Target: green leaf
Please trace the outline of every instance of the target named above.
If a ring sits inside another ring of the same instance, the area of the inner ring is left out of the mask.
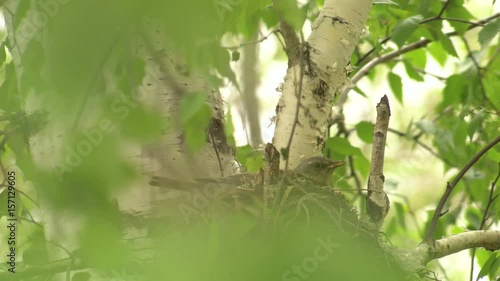
[[[465,86],[467,82],[466,74],[455,74],[448,77],[446,81],[446,85],[443,91],[443,100],[440,105],[440,108],[443,109],[449,105],[453,105],[459,102],[464,91]]]
[[[415,123],[415,126],[427,134],[434,134],[437,130],[436,126],[431,120],[423,119],[424,120],[420,120]],[[407,128],[409,128],[408,130],[411,128],[409,127]]]
[[[276,12],[273,6],[268,6],[261,11],[261,16],[264,22],[269,29],[273,28],[278,25],[278,20],[276,16]]]
[[[240,53],[237,51],[233,51],[231,54],[231,61],[239,61],[240,57]]]
[[[251,172],[258,172],[258,170],[264,166],[263,152],[259,151],[255,151],[250,145],[244,145],[246,146],[237,147],[236,150],[235,156],[239,163],[240,163],[245,167],[246,171]]]
[[[195,152],[202,148],[206,141],[206,133],[211,117],[211,111],[205,100],[206,99],[206,95],[202,93],[192,93],[184,96],[180,103],[180,116],[181,122],[184,128],[184,140],[189,151]]]
[[[454,142],[456,147],[464,147],[466,142],[467,134],[467,125],[465,121],[459,116],[457,123],[453,129],[454,129],[453,136]],[[457,155],[464,153],[464,151],[456,151]]]
[[[388,75],[388,79],[390,87],[394,94],[394,95],[398,101],[402,104],[403,102],[402,97],[403,93],[402,88],[402,81],[400,76],[391,72],[389,72]]]
[[[339,137],[332,137],[327,140],[325,145],[325,149],[328,149],[333,152],[348,156],[351,155],[355,155],[357,156],[362,155],[361,151],[356,147],[352,146],[347,139]]]
[[[119,90],[126,95],[131,95],[143,81],[146,74],[145,71],[145,65],[143,59],[138,57],[132,57],[124,63],[120,63],[116,65],[115,70],[116,78],[118,85]]]
[[[398,222],[398,223],[403,229],[407,229],[406,228],[405,213],[406,215],[405,207],[404,205],[398,202],[395,202],[394,205]]]
[[[486,75],[482,81],[482,83],[484,87],[486,96],[493,106],[495,111],[500,109],[500,96],[498,93],[498,89],[500,89],[500,82],[499,75],[493,71],[489,71]]]
[[[480,128],[486,114],[485,110],[483,109],[482,109],[473,117],[469,123],[467,130],[469,138],[473,139],[472,138],[474,134],[474,133],[478,132]]]
[[[259,151],[255,151],[251,153],[250,153],[248,157],[246,159],[246,167],[248,172],[255,173],[259,171],[259,169],[264,167],[264,161],[262,153]]]
[[[492,21],[487,24],[479,31],[478,36],[478,41],[481,45],[484,50],[490,41],[497,35],[500,29],[500,19],[497,19]]]
[[[230,55],[228,51],[228,50],[218,47],[214,50],[216,51],[214,55],[215,57],[215,67],[217,70],[222,76],[227,78],[236,86],[238,85],[237,82],[235,73],[233,71],[230,66]]]
[[[448,58],[447,52],[446,52],[440,43],[432,42],[434,43],[429,44],[427,48],[427,49],[434,59],[438,62],[440,66],[444,66]]]
[[[458,55],[450,38],[441,32],[438,34],[439,42],[443,48],[448,54],[457,58],[458,58]]]
[[[411,51],[405,54],[405,59],[409,61],[413,65],[423,70],[424,70],[426,66],[427,58],[426,51],[422,48]]]
[[[281,0],[283,1],[279,1],[275,2],[277,6],[278,14],[281,14],[284,18],[285,21],[289,24],[296,30],[300,30],[306,18],[302,11],[297,5],[297,1],[293,0]]]
[[[242,146],[236,147],[236,149],[235,156],[238,162],[244,165],[245,165],[247,157],[248,157],[250,153],[254,151],[252,147],[249,145],[244,145],[246,146]]]
[[[492,266],[498,258],[497,255],[496,251],[495,253],[491,253],[490,257],[488,259],[484,264],[481,269],[476,279],[477,280],[489,274],[490,270]]]
[[[92,277],[89,272],[77,272],[73,274],[71,281],[87,281],[91,280],[91,276]]]
[[[140,107],[130,110],[126,118],[123,123],[122,135],[138,141],[153,140],[157,137],[157,133],[161,130],[162,126],[162,119],[156,114],[147,110],[147,109]]]
[[[423,18],[421,15],[417,15],[408,18],[399,23],[394,27],[392,37],[391,37],[393,42],[394,41],[399,47],[403,46],[403,45],[406,40],[413,32],[418,26],[420,22]]]
[[[497,258],[494,262],[490,267],[489,276],[491,280],[496,277],[497,277],[497,273],[500,266],[500,258],[497,257]]]
[[[356,131],[359,138],[365,142],[369,144],[373,143],[373,135],[374,125],[371,123],[366,121],[362,121],[355,125],[355,127]]]
[[[455,18],[465,20],[470,20],[470,21],[474,20],[474,18],[471,14],[466,8],[461,5],[452,5],[452,6],[446,9],[445,8],[445,13],[446,17]],[[463,34],[467,31],[470,25],[468,23],[456,21],[454,20],[450,20],[449,22],[450,24],[458,33]]]
[[[229,108],[226,115],[224,126],[224,131],[226,139],[228,146],[232,147],[232,148],[236,147],[236,143],[234,138],[234,134],[235,130],[232,118],[231,109],[232,108]]]
[[[490,149],[487,153],[487,155],[488,159],[489,159],[495,162],[500,162],[500,151],[498,151],[494,149]]]
[[[16,112],[21,110],[21,96],[18,90],[17,84],[18,85],[15,67],[14,63],[10,63],[5,66],[5,76],[2,84],[0,87],[0,109],[7,111],[12,111]]]
[[[2,42],[0,45],[0,66],[2,66],[5,62],[7,57],[6,55],[5,42]]]
[[[28,29],[28,26],[31,27],[34,25],[30,22],[28,21],[23,21],[31,8],[31,4],[34,2],[28,1],[20,1],[15,12],[15,17],[13,17],[13,26],[15,31],[16,31],[21,27]]]
[[[475,208],[467,208],[465,213],[465,217],[466,221],[468,224],[467,228],[471,230],[478,229],[479,229],[482,219],[482,214],[478,209],[474,207]]]
[[[414,80],[419,82],[423,82],[424,80],[422,76],[416,71],[412,64],[408,62],[405,60],[403,63],[405,67],[405,69],[409,77]]]

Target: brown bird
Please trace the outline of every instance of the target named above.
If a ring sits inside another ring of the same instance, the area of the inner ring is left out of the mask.
[[[331,181],[331,177],[335,169],[342,166],[346,164],[344,161],[332,160],[328,158],[322,157],[311,157],[303,161],[295,168],[293,172],[297,174],[306,178],[312,182],[319,185],[330,185]]]
[[[157,176],[151,178],[150,185],[187,191],[191,188],[200,188],[209,184],[217,184],[222,188],[226,188],[230,187],[235,188],[239,188],[240,190],[253,189],[256,184],[260,184],[263,182],[259,178],[259,174],[242,173],[223,178],[211,179],[196,179],[195,183],[191,184]],[[312,183],[323,186],[331,184],[331,177],[335,169],[346,164],[344,161],[331,160],[331,159],[323,157],[312,157],[304,160],[292,171],[287,174],[288,182],[294,183],[295,181],[300,182],[309,181]],[[280,175],[284,172],[280,171]]]

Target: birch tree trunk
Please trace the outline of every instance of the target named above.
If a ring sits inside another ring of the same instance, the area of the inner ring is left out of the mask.
[[[186,75],[183,71],[185,65],[167,41],[169,37],[164,27],[149,21],[129,35],[136,41],[120,37],[123,30],[104,28],[116,40],[104,39],[105,44],[94,44],[110,52],[100,51],[105,56],[87,57],[94,71],[77,78],[81,85],[89,86],[89,94],[82,101],[75,98],[71,104],[74,109],[63,108],[56,102],[45,100],[54,89],[40,90],[37,85],[28,87],[18,80],[18,86],[28,97],[22,104],[24,112],[43,110],[48,112],[48,123],[41,132],[30,139],[30,152],[37,169],[54,173],[60,177],[67,171],[59,169],[61,163],[66,164],[74,156],[69,156],[65,137],[77,132],[91,132],[102,109],[101,102],[108,97],[126,107],[111,107],[120,118],[130,114],[130,110],[139,106],[150,108],[164,118],[164,134],[157,142],[143,147],[133,144],[124,144],[125,154],[138,166],[143,175],[140,179],[115,194],[121,211],[138,213],[153,213],[160,216],[168,214],[179,216],[179,210],[172,206],[166,209],[152,207],[156,201],[177,196],[179,194],[162,192],[148,184],[151,175],[159,175],[186,181],[199,177],[221,177],[233,173],[233,151],[227,146],[224,129],[224,107],[218,90],[210,88],[200,75]],[[39,76],[50,81],[52,73],[48,72],[51,64],[58,63],[58,52],[64,52],[65,42],[58,41],[52,34],[66,34],[68,41],[80,31],[84,30],[87,22],[75,16],[75,10],[85,15],[92,15],[92,5],[81,1],[69,1],[57,0],[42,2],[32,0],[25,15],[18,15],[20,1],[7,0],[3,7],[10,48],[18,79],[24,74],[23,60],[27,46],[35,42],[42,46],[42,52],[35,55],[44,62]],[[207,133],[197,136],[205,141],[205,145],[195,153],[190,153],[186,147],[183,128],[179,121],[179,105],[184,98],[194,92],[204,93],[212,115]],[[81,219],[75,214],[57,212],[49,202],[41,202],[46,240],[57,242],[69,252],[78,248],[77,237],[81,227]],[[124,57],[138,55],[145,61],[146,74],[140,86],[133,89],[132,100],[120,94],[112,72]],[[67,252],[48,244],[52,260],[68,257]],[[60,112],[70,112],[66,119],[57,118]],[[98,145],[108,136],[100,132]],[[73,169],[82,162],[76,161]],[[44,188],[38,188],[40,193],[44,193]]]
[[[301,159],[321,155],[327,137],[327,126],[334,101],[334,97],[349,83],[346,75],[350,70],[348,64],[352,53],[364,29],[371,5],[371,0],[354,1],[344,0],[326,0],[323,8],[312,26],[312,32],[307,41],[302,47],[302,63],[298,60],[291,60],[282,89],[282,95],[276,110],[276,129],[273,141],[278,150],[288,149],[289,161],[290,168],[295,168]],[[301,63],[303,67],[303,75],[301,71]],[[292,139],[289,146],[290,137]]]

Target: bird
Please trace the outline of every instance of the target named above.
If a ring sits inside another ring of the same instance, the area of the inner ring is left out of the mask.
[[[216,184],[223,188],[229,188],[227,187],[238,188],[244,192],[252,189],[257,185],[262,184],[262,173],[255,174],[247,173],[243,173],[221,178],[211,178],[195,179],[195,183],[183,183],[178,180],[174,180],[163,177],[153,176],[148,184],[155,186],[187,191],[191,188],[200,188],[204,185],[211,184]],[[331,182],[331,177],[335,169],[346,164],[344,161],[334,160],[325,157],[318,156],[308,158],[300,162],[298,166],[286,175],[288,183],[309,181],[314,184],[324,186],[329,186]],[[274,177],[282,177],[284,172],[279,170],[279,173],[269,173]],[[267,178],[264,182],[269,182]]]
[[[292,171],[298,175],[306,178],[312,182],[319,185],[330,185],[331,181],[331,177],[335,169],[342,166],[346,164],[344,161],[332,160],[329,158],[318,156],[314,157],[311,157],[304,160]]]
[[[311,192],[325,192],[324,186],[330,187],[331,177],[335,169],[344,165],[345,161],[332,160],[325,157],[310,157],[300,162],[294,170],[287,172],[279,169],[279,154],[274,147],[266,146],[265,155],[265,167],[256,174],[248,173],[242,173],[220,178],[211,178],[197,179],[193,182],[189,183],[158,176],[152,177],[149,184],[156,187],[189,192],[192,200],[196,198],[215,199],[221,204],[214,204],[226,211],[225,207],[255,216],[269,217],[271,210],[280,210],[287,198]]]

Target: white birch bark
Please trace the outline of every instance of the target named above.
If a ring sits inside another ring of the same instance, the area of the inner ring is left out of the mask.
[[[135,100],[126,102],[132,107],[141,102],[159,112],[161,116],[175,120],[179,109],[178,105],[182,96],[194,91],[207,92],[207,102],[212,110],[212,122],[211,131],[214,137],[198,136],[207,140],[206,145],[198,152],[194,154],[187,153],[182,140],[182,128],[178,124],[170,127],[158,142],[144,148],[136,145],[124,144],[124,153],[134,160],[145,176],[140,181],[132,184],[122,192],[116,195],[121,210],[142,213],[154,212],[158,215],[163,215],[173,209],[165,209],[151,210],[152,202],[170,196],[158,191],[156,187],[148,186],[149,178],[152,174],[185,180],[196,177],[217,177],[233,173],[233,153],[226,145],[224,137],[224,108],[218,90],[210,89],[200,76],[185,76],[178,72],[181,60],[175,59],[175,52],[169,49],[166,39],[168,35],[163,27],[146,22],[145,29],[148,35],[138,36],[137,45],[131,48],[143,57],[146,64],[146,76],[141,87],[135,90]],[[10,50],[18,77],[23,73],[22,57],[27,45],[33,40],[39,40],[44,47],[53,43],[50,37],[51,32],[47,28],[47,22],[55,19],[73,3],[66,0],[56,0],[41,2],[31,0],[31,8],[20,23],[20,27],[14,28],[13,23],[19,0],[7,0],[4,4],[4,14],[9,40],[14,44]],[[73,124],[67,120],[58,120],[52,117],[58,114],[48,116],[48,124],[43,130],[30,139],[30,149],[34,163],[41,169],[51,171],[56,163],[64,161],[65,153],[62,136],[74,130]],[[55,241],[70,251],[78,249],[77,236],[81,227],[78,216],[53,211],[48,203],[41,202],[42,221],[45,226],[47,240]],[[23,110],[28,112],[42,108],[41,100],[47,93],[36,93],[32,91],[23,104]],[[50,258],[54,260],[68,257],[66,252],[49,245]],[[105,86],[109,90],[115,86],[104,66],[102,75],[106,77]],[[92,106],[86,106],[81,116],[94,116],[95,110]],[[76,130],[84,130],[96,120],[89,117]],[[95,95],[86,102],[90,104],[98,104],[102,96]],[[149,38],[153,42],[152,49],[148,49],[144,38]],[[155,52],[166,54],[158,58]],[[47,77],[48,73],[40,73],[41,77]],[[110,62],[117,58],[111,54]],[[48,110],[59,110],[55,107]],[[81,77],[89,80],[89,77]]]
[[[312,32],[307,41],[309,46],[304,52],[304,75],[302,85],[302,89],[298,90],[300,77],[300,65],[290,65],[286,75],[283,87],[283,92],[276,110],[276,129],[273,141],[278,150],[286,148],[288,144],[294,124],[296,124],[289,152],[289,164],[292,169],[304,158],[321,155],[327,136],[327,125],[333,103],[334,96],[339,93],[347,82],[346,71],[349,71],[347,64],[360,36],[364,29],[372,1],[368,0],[357,1],[341,0],[326,0],[320,14],[312,26]],[[300,103],[298,118],[296,116],[297,94],[300,90]]]

